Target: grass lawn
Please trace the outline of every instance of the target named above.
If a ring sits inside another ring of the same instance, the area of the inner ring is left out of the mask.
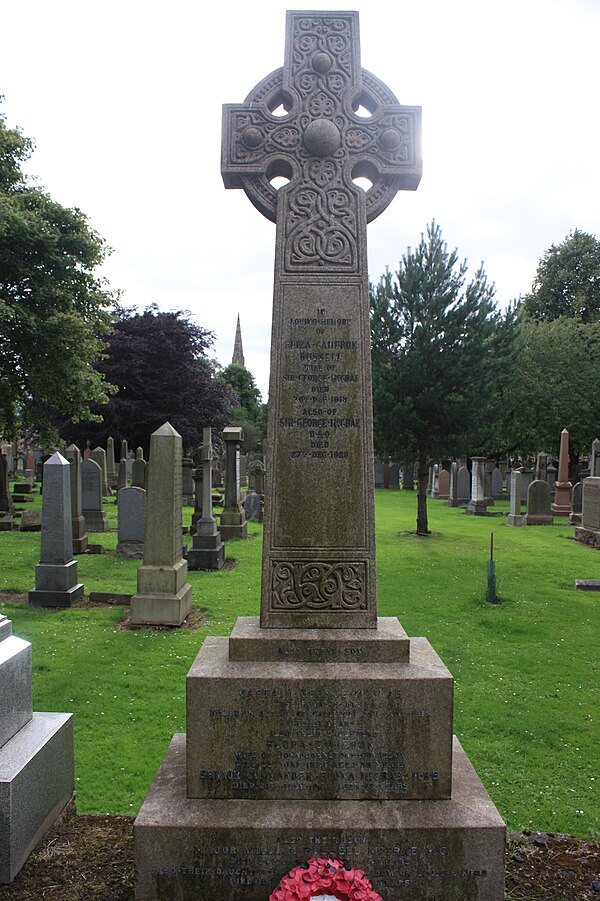
[[[429,501],[431,539],[414,537],[416,496],[407,492],[376,491],[379,614],[397,616],[410,636],[426,635],[456,678],[454,728],[510,830],[531,829],[570,833],[587,839],[600,836],[600,731],[599,726],[600,594],[574,591],[575,578],[600,578],[600,553],[577,544],[566,521],[551,527],[509,528],[504,517],[469,517],[439,501]],[[238,616],[259,614],[261,526],[250,523],[249,540],[227,542],[225,555],[236,564],[217,573],[190,573],[194,606],[206,612],[202,629],[122,630],[124,607],[80,607],[62,611],[49,611],[6,601],[0,611],[13,620],[14,633],[33,642],[34,710],[72,711],[75,715],[77,800],[79,812],[137,813],[173,733],[185,730],[185,676],[206,634],[228,634]],[[79,556],[79,576],[87,591],[135,592],[138,562],[110,556],[116,545],[116,507],[110,500],[105,506],[113,531],[91,537],[105,546],[108,554]],[[0,594],[29,591],[34,585],[34,568],[39,559],[39,533],[0,533]],[[494,531],[498,592],[503,603],[493,606],[484,602],[490,531]],[[509,504],[499,501],[492,511],[507,514]],[[185,508],[184,521],[188,525],[192,508]]]

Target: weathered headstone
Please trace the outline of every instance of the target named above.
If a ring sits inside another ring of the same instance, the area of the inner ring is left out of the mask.
[[[561,436],[558,476],[555,487],[554,500],[552,504],[552,513],[557,516],[569,516],[571,507],[571,496],[572,484],[569,480],[569,433],[567,429],[563,429]]]
[[[443,500],[448,500],[450,489],[450,472],[444,468],[439,471],[438,478],[438,499]]]
[[[72,798],[74,783],[73,715],[64,713],[33,713],[32,708],[32,665],[31,644],[13,635],[11,621],[0,613],[0,885],[12,882],[33,849]]]
[[[187,556],[189,570],[217,570],[223,568],[225,556],[224,546],[212,509],[212,481],[211,477],[212,455],[212,435],[210,427],[204,427],[203,432],[203,443],[200,453],[203,472],[202,479],[197,481],[196,488],[201,487],[202,493],[202,503],[201,512],[196,520],[193,535],[193,544]]]
[[[557,468],[550,462],[547,467],[547,478],[552,498],[555,494],[557,473]]]
[[[4,454],[0,454],[0,513],[7,513],[12,514],[14,511],[14,504],[10,494],[9,485],[9,469],[7,456]]]
[[[260,496],[264,495],[265,491],[265,465],[261,460],[256,459],[248,466],[248,490],[256,493]]]
[[[491,484],[492,496],[494,500],[498,500],[503,499],[503,477],[500,468],[496,466],[492,471],[491,476]]]
[[[129,454],[128,443],[127,439],[122,439],[120,443],[119,461],[123,459],[127,460]]]
[[[504,825],[458,745],[452,746],[452,678],[426,640],[408,639],[395,618],[378,619],[376,603],[366,222],[384,209],[401,186],[416,187],[420,171],[417,111],[401,107],[386,86],[360,68],[357,13],[289,12],[285,66],[261,82],[243,105],[225,107],[223,168],[226,185],[242,184],[256,205],[277,220],[277,233],[261,619],[240,616],[230,638],[207,637],[187,678],[187,736],[176,735],[135,824],[139,898],[209,898],[213,901],[266,901],[285,873],[314,856],[352,856],[352,865],[377,878],[375,889],[388,901],[401,896],[408,901],[422,897],[422,868],[431,868],[431,848],[438,856],[434,894],[447,900],[498,901],[503,898]],[[351,181],[357,173],[368,172],[376,184],[366,196]],[[277,196],[270,188],[269,177],[286,171],[292,180]],[[372,114],[367,123],[353,112],[360,101]],[[269,113],[283,102],[289,114],[281,119]],[[245,850],[240,874],[239,847]]]
[[[114,440],[110,435],[107,439],[106,457],[107,463],[107,475],[109,486],[111,490],[116,488],[117,484],[117,467],[115,457]]]
[[[388,486],[390,490],[400,490],[400,473],[399,466],[395,463],[391,463],[389,467],[389,482]]]
[[[534,480],[529,486],[527,500],[527,510],[524,520],[524,525],[528,526],[543,525],[553,525],[553,518],[551,508],[551,500],[549,487],[547,482],[543,480]]]
[[[144,539],[146,508],[146,491],[139,487],[129,487],[120,490],[118,506],[118,542],[115,555],[137,559],[142,559],[144,555]]]
[[[592,442],[590,460],[590,477],[600,477],[600,439],[597,438]]]
[[[246,520],[251,521],[262,522],[263,520],[262,498],[255,492],[249,492],[246,496],[243,502]]]
[[[414,466],[411,464],[407,464],[403,467],[402,480],[402,489],[405,491],[414,491],[414,483],[415,479]]]
[[[433,468],[431,490],[430,495],[432,499],[439,499],[439,480],[440,468],[439,464],[434,464]]]
[[[42,511],[39,509],[27,510],[23,511],[19,527],[19,531],[28,532],[41,532],[42,522]]]
[[[511,473],[510,500],[510,511],[507,520],[509,526],[519,527],[523,525],[523,517],[521,513],[522,496],[521,493],[521,484],[522,474],[520,470],[515,470]]]
[[[535,475],[534,470],[527,466],[520,467],[521,477],[521,501],[526,504],[527,500],[527,495],[529,487],[533,480]]]
[[[150,441],[150,460],[148,466],[144,552],[143,565],[137,570],[137,592],[131,599],[131,622],[135,624],[180,625],[190,612],[192,588],[187,579],[188,571],[187,562],[182,556],[182,527],[181,484],[182,438],[168,422],[152,433]]]
[[[87,458],[81,465],[81,502],[82,514],[85,520],[86,532],[106,532],[108,528],[108,520],[103,508],[102,487],[102,473],[98,464],[93,459]]]
[[[542,452],[541,452],[537,455],[535,469],[535,479],[547,481],[548,455]]]
[[[581,527],[575,527],[575,536],[576,540],[600,550],[600,477],[588,477],[583,481],[582,504],[582,518]]]
[[[128,487],[128,477],[127,460],[123,457],[119,462],[117,482],[117,492],[124,488]],[[118,502],[118,494],[117,496],[117,504]]]
[[[78,582],[78,563],[73,558],[73,546],[71,520],[71,479],[69,462],[57,451],[44,465],[44,491],[42,501],[42,521],[40,559],[35,571],[35,589],[31,590],[28,596],[30,604],[48,607],[70,607],[83,597],[84,585]],[[88,461],[92,466],[98,466],[92,461]]]
[[[465,513],[475,515],[486,515],[487,507],[485,496],[485,471],[486,457],[474,457],[470,459],[472,463],[471,480],[471,490],[470,499],[465,509]]]
[[[494,461],[486,459],[484,466],[484,498],[486,507],[494,505],[494,501],[492,487],[492,473],[495,466]]]
[[[580,525],[582,522],[582,483],[578,482],[573,487],[571,498],[571,511],[569,519],[571,525]]]
[[[86,522],[82,512],[81,490],[81,464],[79,447],[71,443],[67,448],[65,452],[66,457],[69,461],[70,467],[71,501],[71,514],[73,545],[73,555],[85,553],[88,547],[88,539],[86,533]]]
[[[185,506],[193,505],[194,501],[193,463],[192,458],[187,457],[183,457],[182,464],[182,504]]]
[[[197,521],[202,517],[202,506],[203,484],[204,475],[203,464],[202,464],[193,470],[194,487],[194,510],[192,517],[190,530],[191,534],[195,534]],[[211,503],[212,501],[212,482],[211,484]]]
[[[111,494],[111,490],[108,481],[107,462],[105,449],[99,446],[92,450],[91,458],[99,465],[102,476],[102,492],[103,496],[107,496]]]
[[[247,526],[244,510],[241,504],[239,473],[239,462],[240,444],[243,439],[243,430],[238,427],[226,427],[221,434],[225,443],[226,453],[225,495],[223,511],[220,518],[220,531],[223,541],[233,538],[247,538]]]
[[[451,465],[450,472],[448,498],[447,505],[450,507],[454,507],[458,506],[457,493],[457,479],[459,466],[455,460]]]
[[[374,488],[384,488],[384,474],[383,463],[377,457],[374,461]]]
[[[142,456],[136,455],[136,459],[133,461],[131,477],[132,487],[141,488],[145,489],[146,485],[146,473],[147,463]]]

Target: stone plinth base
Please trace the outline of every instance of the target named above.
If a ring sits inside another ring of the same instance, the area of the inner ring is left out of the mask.
[[[553,516],[532,514],[526,514],[522,523],[526,526],[553,525]]]
[[[127,540],[125,541],[118,542],[116,549],[116,556],[126,557],[133,559],[143,559],[144,553],[144,541],[137,541]]]
[[[486,515],[487,511],[487,506],[485,501],[469,501],[465,509],[465,514],[470,515]]]
[[[8,742],[0,749],[0,883],[9,883],[14,879],[30,853],[71,799],[74,785],[73,721],[71,713],[34,713],[32,719]]]
[[[223,523],[223,519],[221,517],[220,527],[220,531],[223,541],[232,539],[233,538],[247,539],[247,522],[232,524]]]
[[[84,591],[84,584],[80,583],[67,590],[53,590],[35,589],[30,591],[28,595],[28,601],[30,605],[62,608],[71,607],[83,597]]]
[[[186,736],[175,735],[134,825],[137,901],[195,901],[200,898],[216,901],[265,901],[286,873],[312,856],[337,858],[365,871],[375,890],[387,901],[419,901],[426,898],[454,901],[503,901],[505,829],[501,818],[456,739],[454,745],[452,800],[429,802],[401,801],[202,800],[186,798]]]
[[[225,560],[225,553],[224,544],[218,531],[215,535],[205,535],[193,534],[193,547],[188,550],[187,555],[188,570],[218,570],[223,567]]]
[[[367,642],[363,644],[364,661],[358,654],[359,662],[299,661],[301,653],[311,654],[310,636],[303,644],[289,635],[288,644],[293,659],[230,660],[228,638],[207,637],[187,676],[187,790],[189,797],[261,799],[445,799],[451,795],[453,678],[425,638],[410,639],[410,662],[369,662]],[[345,647],[358,651],[359,641],[347,643],[340,637],[338,648],[329,652],[333,660],[343,656]],[[254,642],[260,654],[261,647],[277,649],[277,638]],[[248,654],[249,639],[241,653]],[[375,640],[370,653],[378,653]]]
[[[326,630],[314,629],[260,629],[258,617],[238,617],[231,633],[229,641],[229,659],[233,661],[273,661],[327,663],[367,662],[372,663],[408,663],[410,655],[410,640],[396,617],[378,617],[376,629],[338,629],[330,637]]]
[[[107,515],[102,511],[91,511],[83,511],[83,515],[85,520],[85,526],[86,532],[105,532],[109,530],[109,525]]]
[[[581,527],[582,528],[577,527],[575,530],[575,540],[576,540],[593,548],[600,549],[600,531],[598,531]]]
[[[523,516],[520,514],[509,514],[507,518],[507,523],[509,526],[520,527],[523,525]]]
[[[192,608],[192,586],[187,582],[176,594],[137,594],[131,597],[131,624],[166,625],[178,626],[185,620]]]

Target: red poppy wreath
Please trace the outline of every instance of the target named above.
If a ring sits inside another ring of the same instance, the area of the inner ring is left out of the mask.
[[[331,859],[311,858],[308,862],[293,869],[281,880],[278,886],[270,896],[269,901],[307,901],[320,895],[329,894],[341,901],[382,901],[381,896],[374,891],[363,871],[353,869],[339,861]]]

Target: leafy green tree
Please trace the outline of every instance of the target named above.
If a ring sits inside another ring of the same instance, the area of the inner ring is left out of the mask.
[[[550,321],[539,321],[527,318],[520,321],[515,334],[514,361],[510,382],[510,390],[505,393],[502,406],[503,428],[509,445],[523,455],[532,455],[542,449],[558,454],[561,430],[566,427],[569,431],[571,452],[577,454],[589,451],[592,442],[598,435],[600,420],[600,395],[597,389],[600,354],[600,322],[585,323],[571,316],[562,316]]]
[[[218,429],[228,424],[236,397],[226,384],[214,374],[214,366],[207,354],[213,343],[213,334],[192,322],[184,312],[159,312],[156,306],[151,306],[142,313],[124,309],[108,340],[107,353],[97,366],[104,378],[116,387],[117,392],[101,410],[100,422],[79,424],[64,423],[60,433],[67,439],[78,441],[83,447],[88,440],[93,444],[105,443],[110,434],[116,440],[127,438],[131,446],[142,446],[147,453],[151,434],[167,420],[182,435],[185,450],[191,451],[201,443],[203,426],[211,426]]]
[[[4,116],[0,115],[0,433],[11,438],[28,429],[35,429],[46,435],[52,433],[52,421],[58,416],[67,416],[74,421],[93,419],[92,404],[106,403],[111,390],[102,373],[92,365],[103,353],[106,337],[111,328],[115,299],[95,273],[109,251],[106,244],[88,224],[86,217],[80,210],[63,207],[42,190],[27,183],[22,166],[32,152],[33,142],[16,129],[7,129]]]
[[[592,235],[577,229],[566,237],[562,243],[550,247],[540,260],[532,291],[523,298],[522,310],[525,316],[538,320],[552,321],[562,316],[574,317],[585,323],[600,321],[600,242]]]
[[[419,466],[417,514],[417,534],[429,535],[426,490],[429,463],[437,459],[471,450],[478,441],[478,405],[489,375],[488,348],[499,318],[493,300],[494,289],[481,266],[467,284],[467,262],[459,263],[457,250],[449,251],[438,225],[433,221],[416,248],[405,253],[394,276],[387,270],[371,293],[371,320],[375,442],[378,449],[394,455],[401,462],[417,461]]]
[[[232,363],[220,373],[220,378],[233,389],[238,399],[238,404],[234,406],[231,412],[233,424],[242,426],[244,430],[244,449],[250,451],[256,449],[266,433],[266,406],[261,403],[262,396],[250,371],[242,366]]]

